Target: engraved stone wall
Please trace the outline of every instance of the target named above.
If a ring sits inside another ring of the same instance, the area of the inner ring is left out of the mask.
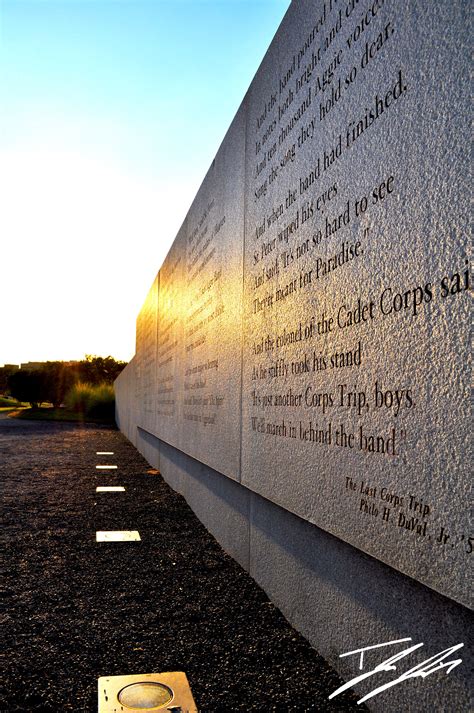
[[[467,37],[463,28],[461,3],[324,2],[323,3],[301,2],[294,4],[252,84],[247,101],[247,196],[245,262],[242,482],[260,494],[428,584],[454,596],[467,596],[465,570],[472,548],[465,505],[467,483],[469,359],[467,331],[469,285],[465,199],[468,192],[466,74]]]
[[[470,457],[470,359],[468,328],[470,279],[468,245],[469,147],[468,4],[460,1],[300,0],[291,4],[159,274],[155,394],[145,394],[153,378],[143,376],[144,363],[151,363],[150,316],[139,317],[137,355],[139,423],[156,436],[275,503],[459,602],[468,604],[468,561],[473,548],[466,507]]]

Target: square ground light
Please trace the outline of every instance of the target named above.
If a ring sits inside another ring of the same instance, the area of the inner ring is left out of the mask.
[[[119,709],[133,712],[147,710],[157,711],[164,710],[179,710],[183,713],[197,713],[198,709],[195,704],[187,678],[184,672],[166,672],[164,673],[141,674],[104,677],[98,678],[98,713],[114,713]]]

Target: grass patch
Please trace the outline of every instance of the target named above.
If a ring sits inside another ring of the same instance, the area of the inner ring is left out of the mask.
[[[114,419],[106,417],[104,418],[88,415],[81,412],[73,411],[63,408],[56,409],[47,407],[38,409],[28,408],[23,408],[11,413],[10,417],[27,420],[44,421],[50,421],[73,422],[84,423],[111,424],[115,423]]]
[[[13,398],[7,398],[3,396],[0,396],[0,409],[13,408],[18,408],[23,406],[26,405]]]
[[[4,410],[16,409],[9,416],[26,420],[55,421],[106,424],[115,424],[115,399],[113,385],[106,383],[95,385],[79,382],[71,388],[66,397],[64,408],[55,408],[51,405],[44,403],[38,408],[24,408],[20,402],[4,399],[9,404]]]

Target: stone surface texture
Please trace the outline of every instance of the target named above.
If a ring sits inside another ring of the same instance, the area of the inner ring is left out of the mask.
[[[182,449],[194,457],[233,478],[238,478],[240,471],[241,410],[241,366],[242,276],[244,211],[245,113],[242,108],[237,114],[215,158],[187,215],[186,272],[181,290],[183,297],[184,340],[180,365],[183,371],[183,391],[181,395],[180,445]]]
[[[156,419],[157,367],[158,309],[158,275],[153,283],[137,318],[136,327],[136,350],[137,386],[137,398],[140,405],[137,425],[150,431],[154,431]]]
[[[180,422],[182,418],[181,397],[184,388],[182,367],[183,331],[183,306],[184,296],[182,288],[185,276],[186,240],[186,220],[185,220],[159,272],[158,327],[157,356],[157,387],[155,428],[161,433],[164,440],[179,447]]]
[[[247,147],[263,144],[259,152],[247,150],[247,191],[244,310],[242,483],[265,497],[446,594],[468,602],[467,565],[472,548],[465,504],[468,468],[469,351],[466,326],[470,301],[465,286],[467,243],[465,204],[467,169],[466,36],[462,3],[377,3],[339,4],[300,2],[293,6],[262,64],[247,97]],[[276,143],[276,154],[258,175],[259,160]],[[308,29],[317,28],[316,38],[308,48]],[[445,285],[459,291],[446,295]],[[265,279],[272,268],[277,277]]]

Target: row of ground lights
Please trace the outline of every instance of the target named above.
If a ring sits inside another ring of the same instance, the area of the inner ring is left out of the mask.
[[[130,675],[99,677],[98,682],[98,713],[116,713],[118,703],[122,711],[126,706],[132,713],[147,710],[164,710],[182,713],[198,713],[187,678],[184,672],[165,672],[165,673]],[[96,531],[96,542],[140,541],[139,531]],[[121,486],[97,486],[95,492],[125,492],[125,488]],[[118,465],[96,465],[96,470],[116,470]],[[99,451],[95,455],[114,455],[114,452]]]
[[[141,539],[138,531],[96,531],[96,542],[109,542],[140,541]],[[122,486],[100,486],[96,488],[96,492],[125,492],[125,488]],[[107,464],[102,465],[96,465],[96,470],[104,470],[108,471],[117,469],[118,465]],[[106,451],[98,451],[95,455],[114,455],[114,452]]]

